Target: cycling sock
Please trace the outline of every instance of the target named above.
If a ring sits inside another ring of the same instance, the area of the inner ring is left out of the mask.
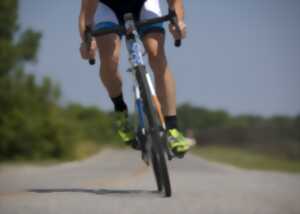
[[[127,106],[124,100],[122,92],[119,96],[115,97],[111,97],[111,99],[114,105],[115,112],[120,112],[127,111]]]
[[[178,129],[177,120],[177,116],[175,115],[171,116],[165,116],[165,120],[167,128],[168,129]]]

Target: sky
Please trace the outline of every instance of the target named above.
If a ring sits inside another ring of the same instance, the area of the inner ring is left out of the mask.
[[[166,49],[168,60],[174,74],[177,84],[177,104],[188,103],[213,109],[220,109],[225,110],[235,115],[242,114],[256,114],[266,116],[281,114],[294,116],[300,113],[300,0],[206,0],[185,0],[186,21],[188,34],[181,48],[175,48],[171,37],[167,33],[166,44]],[[78,19],[80,4],[80,0],[20,0],[19,11],[19,22],[22,30],[30,27],[43,33],[39,55],[38,62],[27,67],[30,72],[34,72],[39,80],[44,76],[49,76],[61,85],[63,96],[62,103],[78,102],[84,105],[95,105],[105,110],[110,110],[112,105],[105,89],[98,78],[99,59],[96,66],[89,66],[87,62],[80,59],[79,50],[80,40],[78,30]],[[131,90],[132,86],[131,75],[125,72],[128,66],[124,40],[121,56],[120,70],[124,79],[124,95],[131,108],[133,103]],[[162,0],[162,6],[166,12],[166,5]]]

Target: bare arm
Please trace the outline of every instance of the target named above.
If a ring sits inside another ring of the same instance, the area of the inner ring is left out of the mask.
[[[85,35],[86,26],[91,26],[93,23],[93,19],[94,15],[98,2],[98,0],[81,0],[81,5],[79,19],[79,29],[81,40],[80,50],[81,56],[84,59],[95,59],[96,45],[96,43],[94,39],[92,41],[90,47],[87,47],[85,39]]]
[[[169,5],[170,9],[175,10],[175,11],[177,15],[178,21],[180,22],[184,21],[184,10],[183,1],[181,0],[168,0]]]
[[[93,18],[99,1],[97,0],[82,0],[85,1],[85,6],[84,4],[85,11],[85,15],[86,25],[92,25],[93,23]]]
[[[82,0],[81,3],[80,13],[79,18],[79,29],[81,38],[83,41],[84,32],[87,25],[92,25],[93,23],[93,19],[96,9],[98,2],[98,0]]]
[[[86,24],[85,23],[85,12],[84,8],[85,0],[82,0],[81,3],[80,13],[79,18],[79,31],[81,39],[82,42],[84,39],[84,33]]]
[[[177,17],[179,30],[180,32],[177,31],[175,27],[176,26],[169,25],[169,28],[171,33],[176,40],[179,39],[185,38],[186,36],[186,26],[184,20],[184,11],[183,0],[168,0],[169,6],[169,7],[171,10],[175,10]]]

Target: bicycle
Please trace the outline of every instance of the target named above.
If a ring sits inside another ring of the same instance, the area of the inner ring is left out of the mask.
[[[140,43],[138,41],[140,38],[136,30],[146,25],[169,21],[175,26],[178,31],[177,19],[175,11],[170,10],[168,14],[162,17],[135,22],[132,14],[128,13],[124,15],[124,25],[119,25],[111,28],[94,31],[86,35],[87,43],[90,44],[92,37],[94,37],[111,33],[125,34],[126,40],[126,46],[128,51],[131,67],[127,70],[132,74],[134,84],[133,89],[135,101],[135,110],[138,120],[138,124],[136,128],[136,133],[137,139],[141,153],[142,160],[149,166],[151,162],[155,177],[158,192],[162,193],[166,197],[171,197],[171,186],[166,158],[167,155],[169,161],[173,159],[174,155],[167,145],[167,134],[166,126],[159,102],[149,73],[147,71],[143,60],[143,56]],[[175,40],[175,46],[179,47],[181,44],[181,40]],[[89,62],[91,65],[96,63],[94,59],[90,59]]]

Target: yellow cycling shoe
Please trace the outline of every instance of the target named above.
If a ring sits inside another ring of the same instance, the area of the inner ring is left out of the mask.
[[[168,132],[168,142],[169,146],[176,157],[180,158],[184,158],[183,157],[190,147],[190,142],[184,137],[182,133],[181,133],[176,129],[169,129]]]
[[[114,125],[117,132],[123,142],[127,144],[132,146],[135,149],[137,149],[137,142],[136,138],[135,133],[129,121],[128,117],[128,113],[125,111],[123,112],[115,112],[114,115]]]

